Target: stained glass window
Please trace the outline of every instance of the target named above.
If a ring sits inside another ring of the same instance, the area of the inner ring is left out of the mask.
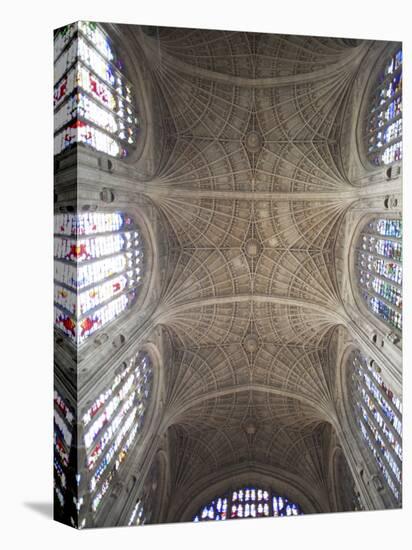
[[[352,366],[352,397],[361,434],[369,451],[373,456],[384,479],[397,501],[401,499],[402,467],[402,406],[401,399],[393,393],[391,389],[386,386],[376,368],[368,363],[367,359],[357,350],[352,353],[350,359]]]
[[[247,486],[228,492],[221,496],[214,499],[206,505],[202,507],[193,519],[194,522],[249,518],[264,517],[274,517],[302,515],[303,513],[299,505],[289,500],[288,498],[277,495],[272,490],[259,488],[254,486]]]
[[[112,383],[103,393],[98,396],[90,407],[83,415],[81,420],[84,433],[83,437],[86,451],[86,466],[90,474],[89,489],[92,495],[92,510],[96,511],[108,490],[115,475],[121,466],[142,429],[149,400],[152,384],[152,365],[149,356],[145,353],[138,353],[130,359],[121,373],[116,375]]]
[[[363,230],[359,240],[356,253],[357,257],[357,265],[358,279],[362,296],[371,311],[400,335],[402,328],[402,220],[374,219]]]
[[[97,330],[117,317],[134,303],[142,280],[143,252],[140,233],[130,217],[122,213],[86,213],[84,214],[60,214],[55,216],[55,236],[54,240],[55,274],[55,326],[70,338],[77,346]]]
[[[394,162],[402,159],[402,50],[398,49],[391,57],[386,64],[383,71],[379,76],[377,86],[374,93],[372,101],[372,107],[368,119],[367,129],[368,151],[368,157],[374,165],[388,165]]]
[[[145,517],[144,508],[142,502],[138,500],[132,511],[130,518],[128,522],[128,526],[137,525],[143,525],[145,522]]]
[[[58,502],[62,508],[65,503],[65,495],[67,487],[67,469],[69,465],[69,458],[72,441],[72,435],[74,424],[74,415],[71,409],[55,389],[54,394],[54,487]]]
[[[114,157],[126,157],[136,141],[138,129],[138,117],[132,102],[132,87],[122,73],[122,63],[116,55],[109,38],[97,24],[92,22],[80,22],[58,30],[54,40],[55,78],[54,97],[55,121],[54,153],[58,154],[79,142]]]

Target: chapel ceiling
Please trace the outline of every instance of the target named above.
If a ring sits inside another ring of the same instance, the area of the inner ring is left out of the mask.
[[[324,456],[329,432],[325,423],[334,417],[334,366],[330,359],[342,304],[337,289],[334,262],[336,235],[343,216],[352,203],[351,186],[339,169],[339,125],[349,90],[368,43],[325,38],[279,36],[251,33],[152,28],[137,37],[151,64],[154,82],[167,107],[162,114],[167,143],[161,167],[149,193],[173,232],[166,279],[158,312],[159,321],[167,328],[174,349],[168,378],[167,401],[172,426],[169,431],[174,455],[175,486],[191,483],[200,473],[215,472],[240,463],[258,463],[292,471],[317,485],[325,483]]]
[[[327,447],[324,438],[328,431],[327,426],[312,409],[292,399],[249,391],[247,391],[209,400],[191,408],[189,416],[174,424],[170,431],[174,477],[174,487],[178,490],[192,485],[196,482],[200,472],[205,476],[229,469],[234,465],[248,465],[263,464],[279,471],[298,476],[321,491],[326,491],[325,459],[324,452]]]

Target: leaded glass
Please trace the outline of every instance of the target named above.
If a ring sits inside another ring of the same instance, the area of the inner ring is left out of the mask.
[[[400,334],[402,329],[402,220],[376,219],[368,223],[363,230],[359,240],[356,254],[358,278],[361,294],[370,310],[383,321]]]
[[[383,72],[379,77],[376,89],[372,99],[372,106],[368,120],[367,138],[368,144],[368,158],[376,165],[387,165],[402,159],[402,50],[397,50],[386,64]]]
[[[400,398],[395,396],[391,390],[385,385],[380,375],[358,350],[351,353],[352,379],[352,395],[360,431],[384,478],[391,490],[396,500],[400,500],[402,476],[402,407]]]
[[[135,302],[142,279],[143,251],[139,231],[129,216],[121,213],[87,213],[83,214],[60,214],[55,216],[55,233],[54,246],[55,268],[55,325],[67,335],[77,346],[97,330],[117,317]]]
[[[82,424],[84,431],[83,437],[86,451],[86,466],[90,473],[89,489],[92,494],[92,507],[95,512],[109,488],[114,476],[126,458],[129,451],[142,429],[152,386],[152,366],[149,356],[144,353],[138,353],[130,359],[121,373],[116,375],[112,385],[100,395],[82,417]]]
[[[61,395],[55,389],[54,394],[54,487],[58,502],[63,508],[65,501],[65,495],[67,487],[67,469],[69,465],[70,450],[72,445],[73,435],[72,435],[74,424],[74,415],[71,409],[63,399]]]
[[[128,155],[131,147],[135,144],[138,127],[138,118],[132,102],[132,87],[121,72],[122,64],[112,48],[111,41],[97,24],[90,22],[80,22],[59,30],[55,37],[55,81],[54,94],[55,124],[54,153],[58,154],[76,143],[81,143],[114,157],[124,157]]]
[[[54,38],[54,59],[57,59],[61,53],[67,46],[67,45],[72,39],[76,31],[76,25],[68,25],[59,30],[56,34]]]
[[[144,508],[142,503],[139,499],[133,509],[133,510],[128,523],[128,526],[135,525],[143,525],[145,522],[145,517]]]
[[[275,517],[295,515],[302,515],[303,513],[299,505],[288,500],[288,498],[277,495],[272,490],[259,488],[254,486],[247,486],[234,490],[214,499],[206,505],[202,507],[193,519],[194,522],[204,521],[264,517]]]

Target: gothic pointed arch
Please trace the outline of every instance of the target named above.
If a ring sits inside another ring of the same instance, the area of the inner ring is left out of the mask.
[[[67,337],[76,347],[82,345],[86,339],[118,317],[136,302],[143,281],[144,269],[144,258],[142,237],[137,223],[126,212],[97,212],[56,214],[54,220],[54,274],[55,278],[54,297],[54,316],[56,329]]]
[[[352,285],[363,304],[380,324],[393,333],[393,338],[399,341],[402,335],[402,220],[393,216],[384,216],[380,217],[372,217],[361,223],[359,231],[355,237],[353,254],[355,266],[354,272],[355,280]]]
[[[88,21],[80,21],[57,30],[54,39],[54,154],[58,155],[79,144],[88,148],[115,158],[126,158],[135,147],[139,129],[139,120],[135,105],[131,83],[125,76],[123,63],[116,51],[111,39],[101,25]]]
[[[291,501],[286,497],[277,494],[271,489],[259,487],[252,485],[246,485],[233,490],[229,490],[221,495],[216,496],[213,500],[202,506],[193,519],[194,522],[223,520],[264,517],[272,517],[293,516],[302,515],[303,513],[299,504]]]
[[[378,491],[381,492],[387,506],[396,508],[401,506],[402,498],[402,401],[401,396],[395,394],[389,386],[384,382],[379,365],[360,350],[355,347],[347,356],[346,374],[347,396],[349,403],[349,412],[354,434],[358,442],[366,463],[369,467],[371,479]]]
[[[402,48],[398,47],[385,57],[385,62],[378,75],[370,99],[369,111],[366,124],[367,155],[370,162],[376,166],[389,165],[402,160]]]

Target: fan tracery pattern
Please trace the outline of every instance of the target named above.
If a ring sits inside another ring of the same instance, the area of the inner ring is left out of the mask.
[[[153,67],[153,80],[167,108],[164,123],[169,153],[148,193],[175,233],[158,318],[170,335],[173,351],[169,364],[166,405],[170,421],[169,431],[174,491],[184,491],[201,477],[243,464],[261,464],[299,476],[327,495],[328,443],[335,415],[335,376],[330,362],[336,343],[333,332],[343,321],[341,302],[334,269],[334,248],[340,223],[347,209],[358,199],[339,164],[337,125],[366,47],[362,42],[314,37],[291,37],[249,33],[157,28],[141,35],[142,46]]]

